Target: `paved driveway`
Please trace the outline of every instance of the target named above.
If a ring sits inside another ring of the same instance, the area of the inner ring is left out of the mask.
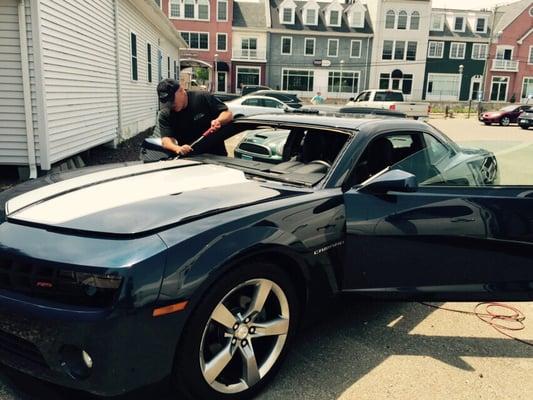
[[[347,300],[337,302],[319,316],[318,321],[303,330],[278,376],[263,394],[258,397],[262,400],[301,399],[377,400],[382,399],[436,400],[444,399],[530,400],[533,396],[533,348],[505,337],[475,317],[438,310],[416,303],[397,303],[357,302]],[[530,165],[533,159],[533,131],[523,131],[516,127],[486,127],[473,120],[431,120],[431,122],[460,143],[479,144],[496,152],[504,174],[517,167]],[[93,398],[82,394],[54,387],[19,375],[0,371],[0,400],[55,399],[59,400]],[[526,314],[525,330],[516,332],[516,336],[533,342],[533,303],[512,303]],[[125,398],[168,400],[172,398],[162,389],[152,386]],[[472,311],[476,303],[445,303],[446,307]],[[529,172],[524,170],[519,176],[505,176],[510,180],[527,179]]]

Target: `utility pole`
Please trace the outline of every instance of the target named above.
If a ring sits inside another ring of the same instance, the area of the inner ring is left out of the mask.
[[[489,100],[486,95],[489,90],[486,91],[488,70],[490,61],[490,55],[491,47],[493,43],[494,34],[494,30],[496,25],[496,17],[499,5],[494,5],[491,25],[487,52],[485,60],[483,75],[482,80],[482,93],[483,95],[481,100],[485,101]]]

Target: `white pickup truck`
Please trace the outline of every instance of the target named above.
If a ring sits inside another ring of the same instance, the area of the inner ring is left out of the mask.
[[[360,93],[355,99],[351,98],[349,102],[345,105],[350,106],[386,109],[403,113],[408,117],[416,119],[426,119],[429,117],[430,109],[430,104],[426,102],[417,102],[405,101],[403,93],[398,90],[368,90]]]

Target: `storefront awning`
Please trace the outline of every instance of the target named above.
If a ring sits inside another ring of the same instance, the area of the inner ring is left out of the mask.
[[[229,66],[226,62],[220,61],[218,61],[217,64],[217,71],[225,72],[229,72]]]

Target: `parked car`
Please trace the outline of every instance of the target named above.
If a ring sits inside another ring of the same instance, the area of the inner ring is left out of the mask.
[[[404,113],[407,117],[417,119],[421,118],[426,119],[429,117],[430,109],[430,104],[426,102],[420,102],[406,101],[403,92],[399,90],[369,90],[361,92],[356,98],[349,99],[351,100],[345,106],[351,106],[386,109],[392,111]]]
[[[533,108],[529,108],[531,109],[525,110],[519,115],[518,123],[519,125],[522,129],[528,129],[528,128],[533,126]]]
[[[301,108],[303,104],[296,94],[292,94],[287,92],[282,91],[266,90],[260,90],[256,92],[255,91],[254,95],[259,96],[266,96],[275,98],[281,101],[287,105],[292,108]]]
[[[363,115],[374,115],[394,117],[403,118],[407,118],[405,113],[378,108],[357,107],[345,106],[331,105],[305,105],[299,110],[311,111],[315,111],[320,114],[324,115],[331,114],[340,114]]]
[[[482,112],[478,119],[486,125],[490,125],[494,123],[498,123],[502,126],[507,126],[511,123],[517,123],[519,115],[523,112],[530,109],[532,105],[512,105],[501,108],[497,111]]]
[[[231,93],[215,93],[214,96],[219,100],[223,102],[225,102],[237,99],[241,97],[240,95]]]
[[[263,96],[248,95],[225,103],[233,114],[234,118],[239,118],[245,116],[260,114],[284,113],[288,106],[282,102],[274,98],[263,97]]]
[[[455,144],[431,126],[407,119],[358,119],[287,114],[242,118],[225,127],[224,135],[259,129],[290,130],[285,153],[291,157],[278,165],[210,155],[105,170],[52,184],[11,198],[6,205],[7,221],[0,225],[0,361],[11,367],[53,383],[103,395],[116,395],[170,376],[177,397],[196,399],[243,399],[255,395],[274,375],[295,340],[295,332],[303,315],[331,297],[342,293],[374,298],[445,301],[530,301],[533,294],[533,241],[529,228],[519,229],[511,221],[530,221],[533,215],[532,187],[487,187],[478,163],[463,154]]]
[[[244,85],[241,90],[241,95],[243,96],[248,95],[257,91],[262,90],[271,90],[271,88],[267,86],[259,85]]]

